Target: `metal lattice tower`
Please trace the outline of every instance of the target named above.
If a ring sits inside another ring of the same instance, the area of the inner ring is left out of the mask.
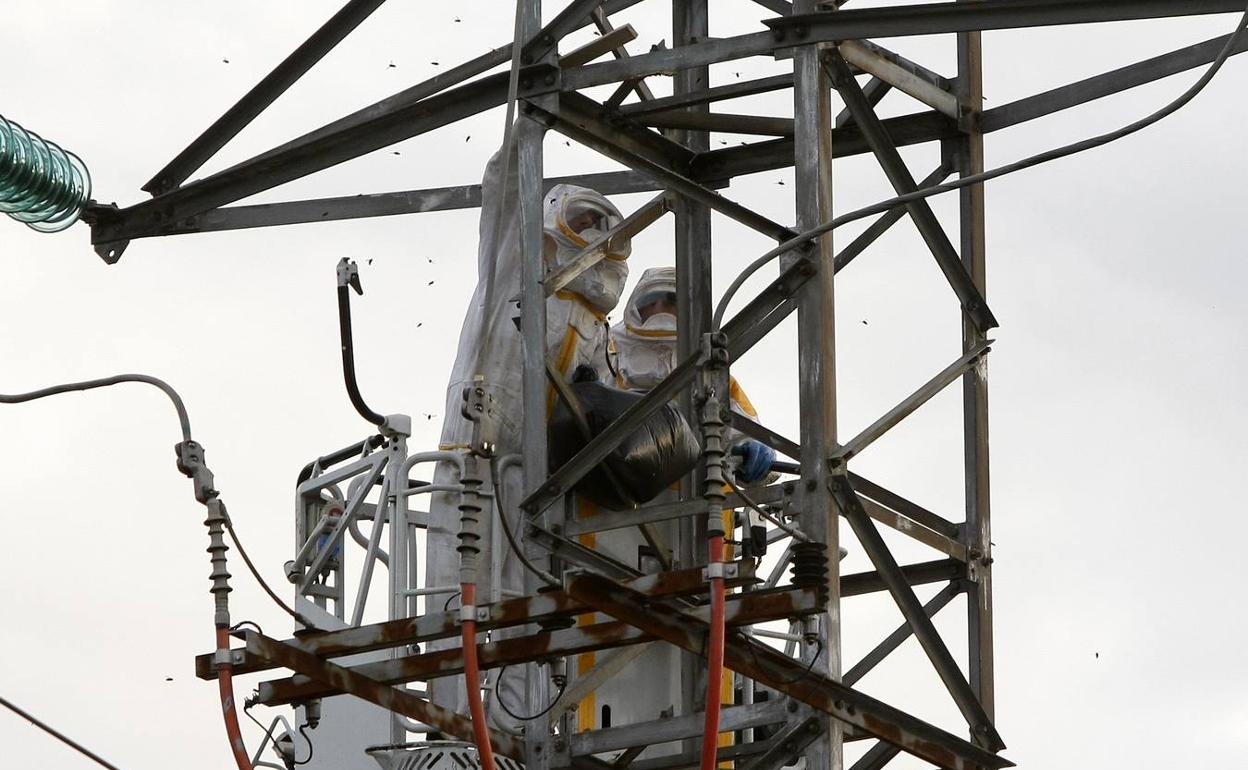
[[[553,130],[631,169],[568,178],[607,194],[656,190],[662,194],[625,218],[616,231],[635,234],[672,212],[680,303],[677,370],[646,396],[641,409],[604,431],[570,462],[549,475],[539,462],[525,465],[526,546],[532,558],[578,567],[562,592],[502,598],[483,610],[481,629],[597,613],[612,618],[592,635],[576,626],[482,646],[483,666],[528,665],[527,714],[538,713],[553,695],[540,661],[658,639],[686,650],[680,670],[686,696],[673,718],[580,732],[558,713],[530,720],[523,739],[499,734],[497,750],[534,770],[604,765],[595,755],[624,750],[613,766],[650,770],[696,766],[702,645],[708,626],[696,607],[655,600],[660,596],[697,597],[705,585],[695,515],[701,509],[696,476],[682,484],[682,501],[611,514],[631,526],[682,519],[670,571],[626,576],[572,537],[594,532],[599,522],[565,519],[555,503],[652,409],[676,399],[692,417],[703,367],[702,346],[712,327],[712,212],[782,242],[833,218],[833,158],[872,153],[898,194],[984,171],[984,135],[1211,62],[1227,40],[1215,39],[988,110],[982,107],[982,30],[1244,11],[1241,0],[981,0],[854,9],[839,2],[756,0],[768,29],[710,39],[708,0],[670,0],[672,48],[628,54],[631,29],[612,25],[611,16],[643,0],[571,0],[543,26],[540,0],[521,0],[520,39],[248,161],[189,184],[185,180],[383,2],[353,0],[144,187],[154,198],[127,208],[93,206],[88,212],[96,251],[114,263],[131,240],[155,236],[474,207],[482,199],[478,185],[261,205],[228,206],[243,198],[507,103],[508,72],[490,72],[518,57],[518,152],[522,203],[523,450],[526,457],[546,457],[545,300],[550,293],[542,259],[543,136]],[[727,642],[727,666],[776,697],[726,706],[720,729],[746,738],[721,750],[721,758],[755,770],[779,769],[801,755],[810,768],[841,768],[845,741],[874,741],[853,770],[880,768],[903,751],[942,768],[1008,767],[995,723],[987,381],[982,366],[995,320],[985,297],[986,252],[983,190],[977,185],[959,190],[957,227],[949,228],[922,199],[894,207],[844,246],[827,234],[794,247],[779,258],[779,275],[718,330],[733,361],[790,315],[797,314],[800,435],[790,438],[737,414],[732,426],[795,461],[793,479],[748,490],[754,502],[788,510],[810,541],[823,545],[827,577],[811,582],[751,581],[739,562],[731,611],[738,627],[790,617],[803,633],[792,658],[740,635]],[[835,274],[905,216],[913,221],[962,309],[961,356],[856,436],[836,435]],[[463,724],[434,709],[421,695],[389,685],[432,678],[457,661],[400,647],[450,635],[455,613],[415,610],[412,576],[398,570],[409,541],[392,538],[390,622],[364,626],[360,598],[344,629],[279,642],[248,631],[239,671],[291,667],[312,681],[276,680],[261,687],[262,701],[273,705],[347,692],[464,741]],[[939,515],[850,471],[855,456],[939,392],[959,382],[962,390],[965,511]],[[939,728],[853,689],[857,681],[913,635],[965,720]],[[906,621],[859,661],[841,660],[841,598],[887,591]],[[794,167],[794,220],[784,225],[747,208],[722,190],[735,176]],[[327,459],[326,466],[362,455],[357,472],[370,474],[358,500],[386,473],[399,485],[411,466],[402,429],[383,438]],[[919,34],[944,36],[957,53],[957,74],[949,79],[872,41]],[[791,61],[791,73],[754,80],[712,84],[708,66],[755,55]],[[772,91],[792,92],[792,118],[714,111],[716,102]],[[959,595],[966,595],[965,674],[931,617]],[[846,519],[874,571],[841,575],[837,558],[839,519]],[[882,524],[937,551],[940,559],[900,565],[877,529]],[[939,167],[920,175],[906,166],[898,147],[939,142]],[[881,120],[874,107],[891,90],[913,99],[913,112]],[[406,528],[406,502],[384,510],[378,502],[374,527]],[[715,131],[773,137],[740,147],[711,148]],[[594,42],[560,54],[564,37],[591,24],[601,34]],[[333,657],[385,648],[393,653],[373,663],[342,667]],[[341,573],[324,585],[321,604],[344,603]],[[683,741],[675,754],[637,760],[640,748]],[[646,80],[672,73],[673,95],[655,97]],[[304,482],[317,491],[341,478],[321,476],[319,465]],[[918,600],[915,585],[944,583],[928,602]],[[322,512],[310,513],[299,540],[306,545]],[[615,86],[605,103],[590,99],[584,89]],[[336,523],[365,509],[344,499]],[[316,599],[311,578],[299,590]],[[327,550],[315,566],[328,570]]]

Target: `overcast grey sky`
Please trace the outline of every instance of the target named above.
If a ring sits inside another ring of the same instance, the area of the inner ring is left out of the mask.
[[[1245,662],[1243,469],[1248,460],[1245,266],[1248,59],[1238,58],[1191,105],[1149,131],[1097,151],[991,183],[987,190],[989,298],[1001,325],[990,361],[999,730],[1020,766],[1239,767],[1248,748],[1248,666]],[[355,302],[359,377],[374,408],[415,416],[414,449],[436,445],[445,380],[474,273],[476,212],[467,211],[139,241],[111,268],[90,252],[85,225],[48,237],[0,220],[0,262],[9,286],[0,309],[0,391],[11,392],[125,371],[155,373],[178,387],[243,538],[273,582],[291,553],[293,480],[303,463],[368,433],[345,399],[337,355],[333,265],[344,255],[360,259],[365,296]],[[213,646],[202,509],[173,465],[177,426],[168,403],[153,389],[134,385],[0,409],[0,500],[7,543],[0,603],[0,691],[127,770],[220,768],[229,764],[214,687],[192,677],[192,656]],[[337,0],[45,2],[6,4],[0,35],[0,112],[83,156],[93,172],[97,199],[129,204],[144,198],[138,187],[336,9]],[[837,278],[840,432],[853,434],[959,355],[957,304],[911,224],[903,222]],[[509,40],[510,3],[434,5],[391,0],[205,169],[217,170]],[[1230,31],[1232,15],[984,35],[988,107]],[[274,200],[473,183],[502,136],[503,113],[496,110],[259,196]],[[959,392],[949,389],[855,461],[856,470],[954,519],[961,509]],[[987,137],[989,166],[1130,122],[1170,100],[1197,76],[1189,73]],[[769,424],[796,436],[794,343],[791,323],[733,368]],[[959,716],[911,641],[861,688],[956,731]],[[87,768],[92,765],[11,715],[0,714],[3,767]],[[851,663],[899,621],[895,608],[879,597],[845,602],[844,658]],[[725,194],[784,222],[792,221],[791,170],[736,180]],[[837,161],[836,208],[843,211],[888,196],[885,179],[869,156]],[[769,245],[753,233],[716,219],[716,289]],[[281,635],[288,626],[236,565],[233,612]],[[613,164],[552,135],[546,143],[548,174],[613,169]],[[952,39],[897,39],[889,45],[948,76],[955,71]],[[635,52],[670,36],[668,4],[650,1],[623,15],[640,33]],[[713,6],[713,35],[753,31],[766,12],[744,0]],[[662,223],[635,241],[632,273],[671,261],[670,227]],[[716,83],[782,71],[786,63],[757,59],[713,67]],[[771,94],[722,108],[787,114],[786,96]],[[919,178],[937,162],[933,147],[903,151]],[[955,638],[965,621],[960,599],[937,622]],[[916,109],[895,93],[880,106],[887,116]],[[846,532],[847,572],[868,568]],[[897,542],[902,558],[934,558],[920,548]],[[953,199],[934,204],[952,230]],[[647,197],[617,196],[626,211]]]

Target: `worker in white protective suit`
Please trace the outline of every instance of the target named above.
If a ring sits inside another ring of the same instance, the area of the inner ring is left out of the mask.
[[[483,179],[478,251],[478,280],[462,326],[457,355],[448,385],[440,450],[465,450],[472,440],[474,424],[462,416],[463,390],[480,375],[491,398],[486,413],[499,457],[521,454],[523,345],[516,321],[521,277],[520,226],[517,159],[513,149],[509,163],[501,150],[488,162]],[[627,261],[631,247],[627,238],[610,241],[600,259],[547,300],[546,357],[566,380],[579,365],[593,366],[607,382],[606,346],[609,332],[606,316],[619,302],[628,273]],[[620,211],[598,192],[562,183],[544,195],[544,261],[549,274],[621,221]],[[458,496],[453,493],[434,493],[427,532],[426,587],[443,590],[428,597],[426,611],[458,608]],[[496,513],[483,517],[482,551],[478,576],[478,605],[523,594],[523,567],[496,528]],[[486,704],[493,724],[513,731],[519,724],[505,712],[525,713],[523,667],[512,667]],[[523,495],[521,467],[511,463],[494,498],[518,534],[519,504]],[[465,687],[461,676],[431,680],[431,698],[440,705],[466,713]],[[451,463],[439,463],[434,483],[454,484],[459,474]],[[431,643],[431,649],[458,647],[457,639]],[[521,633],[520,627],[492,632],[495,639]],[[548,387],[547,414],[555,398],[553,387]],[[523,458],[523,462],[546,463],[546,458]],[[499,697],[506,700],[505,708],[499,709]]]

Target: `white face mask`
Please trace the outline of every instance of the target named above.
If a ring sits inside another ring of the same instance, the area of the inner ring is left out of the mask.
[[[641,328],[650,331],[668,331],[675,332],[677,327],[677,320],[674,314],[663,312],[651,314],[647,319],[642,322]]]

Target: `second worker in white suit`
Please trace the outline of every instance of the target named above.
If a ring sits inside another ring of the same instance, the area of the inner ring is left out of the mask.
[[[649,268],[642,274],[625,307],[622,321],[611,328],[610,344],[616,369],[615,383],[620,388],[637,391],[648,391],[660,383],[676,366],[676,341],[677,337],[676,312],[677,293],[675,269],[671,267]],[[732,453],[742,458],[736,475],[743,481],[752,483],[766,477],[775,458],[775,451],[759,442],[746,438],[736,431],[730,430],[727,443]],[[757,412],[735,378],[729,378],[729,394],[732,411],[757,420]]]

